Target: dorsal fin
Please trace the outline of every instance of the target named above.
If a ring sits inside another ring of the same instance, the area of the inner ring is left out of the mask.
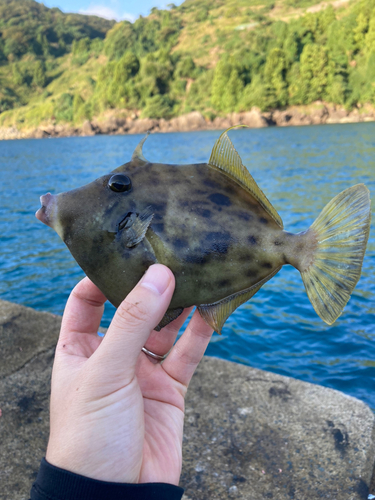
[[[232,129],[238,127],[238,125],[228,129],[222,133],[218,140],[214,144],[209,161],[209,165],[220,170],[225,172],[229,177],[238,183],[249,192],[260,204],[264,209],[275,221],[282,230],[283,228],[283,223],[280,216],[256,183],[251,175],[243,164],[239,155],[228,136],[227,132]]]
[[[140,142],[137,146],[132,156],[132,160],[134,160],[138,159],[148,163],[148,162],[145,158],[142,151],[143,145],[148,137],[150,133],[148,130],[145,136]]]

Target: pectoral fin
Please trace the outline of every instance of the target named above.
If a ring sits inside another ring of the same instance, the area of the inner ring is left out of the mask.
[[[125,243],[128,248],[132,248],[141,242],[145,236],[147,230],[153,218],[152,207],[148,206],[142,213],[138,214],[133,213],[129,213],[119,225],[119,230],[123,231]]]

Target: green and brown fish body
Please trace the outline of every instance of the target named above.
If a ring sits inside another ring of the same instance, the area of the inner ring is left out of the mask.
[[[169,310],[159,326],[164,326],[179,315],[185,307],[196,305],[204,319],[219,332],[228,316],[241,304],[250,298],[286,264],[292,264],[301,272],[309,297],[318,313],[330,325],[341,312],[359,278],[369,230],[370,204],[368,189],[361,184],[339,194],[326,208],[308,231],[295,235],[284,231],[280,217],[245,168],[225,131],[216,143],[208,163],[189,165],[170,165],[147,162],[142,153],[143,140],[137,148],[131,160],[114,171],[81,188],[55,196],[48,194],[41,198],[42,207],[37,214],[38,218],[56,230],[88,277],[96,284],[110,301],[117,307],[152,263],[166,264],[175,274],[176,288]]]

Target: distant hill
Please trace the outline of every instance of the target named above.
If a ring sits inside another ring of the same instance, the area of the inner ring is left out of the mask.
[[[283,108],[293,105],[307,105],[319,99],[348,108],[362,108],[366,103],[375,104],[375,0],[340,0],[321,2],[314,0],[187,0],[178,7],[170,4],[166,10],[153,9],[148,17],[141,17],[133,23],[127,22],[116,23],[96,17],[62,13],[59,9],[50,9],[32,0],[0,0],[0,126],[33,127],[45,122],[65,122],[78,124],[116,109],[124,115],[167,119],[196,109],[211,118],[234,111],[245,111],[256,105],[263,110]]]
[[[27,54],[33,54],[37,56],[58,56],[64,54],[73,41],[86,37],[92,39],[96,38],[103,39],[110,28],[114,25],[114,21],[110,21],[94,16],[84,16],[76,14],[64,14],[57,8],[50,9],[33,0],[0,0],[0,59],[13,61]]]

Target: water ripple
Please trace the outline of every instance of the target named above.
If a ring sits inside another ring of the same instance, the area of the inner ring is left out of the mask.
[[[373,223],[361,278],[343,314],[333,327],[328,327],[316,315],[307,297],[299,272],[290,267],[283,268],[277,276],[264,286],[252,300],[239,308],[228,320],[221,336],[215,335],[207,350],[208,354],[334,388],[361,399],[375,409],[375,333],[374,324],[375,302],[375,244]],[[5,299],[61,315],[70,290],[84,275],[57,235],[35,219],[34,214],[39,205],[39,196],[48,191],[55,193],[71,189],[91,181],[129,160],[141,136],[96,137],[41,140],[0,141],[1,184],[0,219],[0,296]],[[371,191],[375,193],[375,123],[293,128],[274,128],[255,130],[240,129],[232,133],[231,137],[245,164],[280,214],[288,231],[297,232],[307,229],[327,202],[343,189],[360,182],[366,183]],[[181,134],[173,133],[149,138],[143,149],[147,159],[168,163],[206,162],[219,132],[207,131]],[[114,307],[107,303],[102,325],[107,326],[114,312]]]

